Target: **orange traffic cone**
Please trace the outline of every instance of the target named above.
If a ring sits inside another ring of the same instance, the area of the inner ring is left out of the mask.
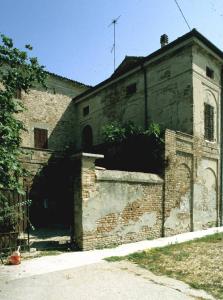
[[[20,249],[20,245],[17,250],[13,252],[9,258],[9,263],[13,265],[17,265],[21,263],[21,258]]]

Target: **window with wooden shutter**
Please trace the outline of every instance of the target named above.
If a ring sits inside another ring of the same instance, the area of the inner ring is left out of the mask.
[[[214,139],[214,107],[210,105],[205,103],[204,108],[204,136],[206,140],[213,141]]]
[[[48,148],[48,131],[46,129],[34,128],[34,146],[35,148],[46,149]]]

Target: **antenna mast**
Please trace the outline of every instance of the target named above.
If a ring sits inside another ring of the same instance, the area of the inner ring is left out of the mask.
[[[114,70],[115,72],[116,64],[116,25],[118,20],[121,16],[120,14],[120,16],[112,20],[113,21],[109,24],[108,28],[109,27],[112,25],[113,25],[114,33],[114,40],[113,45],[111,51],[112,53],[113,51],[114,57]]]

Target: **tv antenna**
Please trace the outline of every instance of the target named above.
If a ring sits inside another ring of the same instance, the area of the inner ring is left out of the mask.
[[[113,51],[114,57],[114,70],[115,72],[116,64],[116,25],[118,20],[121,16],[120,14],[120,16],[112,20],[112,22],[107,26],[109,27],[113,25],[114,33],[114,40],[113,45],[111,51],[112,53]]]

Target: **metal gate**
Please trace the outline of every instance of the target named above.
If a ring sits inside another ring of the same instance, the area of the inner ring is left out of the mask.
[[[10,251],[14,249],[19,245],[22,247],[29,247],[29,230],[30,226],[29,217],[29,207],[31,202],[28,198],[28,191],[23,195],[17,193],[17,192],[9,190],[1,190],[0,193],[0,252],[6,252]]]

